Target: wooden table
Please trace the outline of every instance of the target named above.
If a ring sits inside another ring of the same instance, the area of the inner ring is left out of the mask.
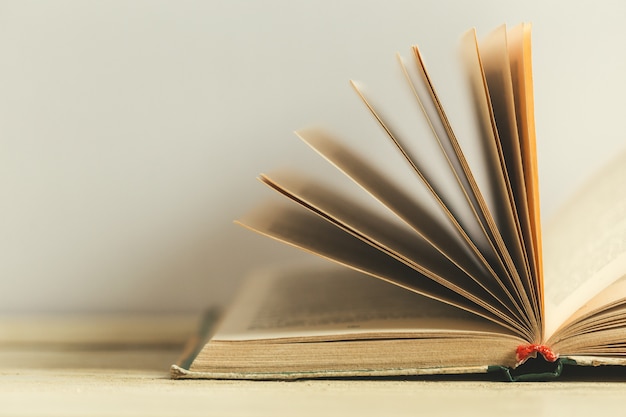
[[[168,379],[169,365],[175,361],[186,338],[194,331],[197,321],[194,316],[156,317],[7,317],[0,319],[0,416],[205,416],[356,415],[363,416],[404,415],[535,416],[585,415],[626,415],[626,372],[584,374],[567,381],[544,383],[508,383],[449,378],[302,381],[292,382],[177,381]]]

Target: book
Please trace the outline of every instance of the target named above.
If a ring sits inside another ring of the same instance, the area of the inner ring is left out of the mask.
[[[412,62],[397,55],[406,101],[398,100],[387,115],[360,83],[350,83],[378,127],[373,140],[352,143],[322,128],[306,128],[296,134],[334,167],[326,174],[299,169],[282,169],[260,176],[260,181],[278,193],[236,222],[249,229],[329,260],[338,267],[291,268],[261,272],[245,283],[239,296],[216,327],[206,328],[171,372],[173,378],[280,379],[501,372],[512,380],[556,377],[566,365],[626,365],[626,189],[626,156],[618,157],[584,185],[545,227],[541,225],[534,111],[530,24],[521,24],[510,29],[503,25],[479,41],[474,29],[461,36],[459,52],[465,89],[458,91],[458,103],[464,106],[466,118],[452,120],[446,113],[418,46],[412,47]],[[398,122],[398,115],[409,118],[410,122]]]

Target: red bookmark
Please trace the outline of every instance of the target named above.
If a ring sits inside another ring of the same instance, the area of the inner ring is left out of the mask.
[[[525,362],[528,358],[532,357],[536,357],[536,354],[539,353],[549,362],[555,362],[558,358],[558,354],[554,353],[550,348],[544,345],[536,344],[530,344],[526,345],[521,345],[517,347],[516,352],[516,357],[519,365]]]

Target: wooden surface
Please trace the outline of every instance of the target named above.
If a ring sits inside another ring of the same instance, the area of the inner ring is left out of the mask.
[[[360,380],[336,380],[281,382],[175,381],[168,379],[169,365],[176,360],[185,337],[193,331],[197,321],[194,317],[182,316],[173,318],[156,317],[124,318],[120,317],[46,318],[0,318],[0,416],[199,416],[237,416],[252,415],[275,416],[351,415],[366,416],[397,415],[541,416],[576,415],[623,415],[626,387],[626,372],[584,372],[565,381],[546,383],[508,383],[451,378],[435,378]]]

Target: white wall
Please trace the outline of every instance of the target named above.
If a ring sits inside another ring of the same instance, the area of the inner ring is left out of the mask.
[[[17,1],[0,1],[0,312],[196,310],[228,299],[241,275],[254,267],[282,259],[307,257],[234,226],[231,222],[265,193],[254,178],[259,172],[294,159],[309,158],[309,152],[294,139],[292,130],[320,121],[343,130],[350,123],[349,108],[360,110],[346,81],[350,79],[371,80],[387,71],[396,53],[419,41],[435,74],[446,73],[437,58],[454,47],[459,35],[474,25],[483,35],[502,23],[533,22],[536,109],[544,212],[549,215],[575,184],[626,145],[624,129],[626,3],[594,1],[363,1],[226,0],[210,1]]]

